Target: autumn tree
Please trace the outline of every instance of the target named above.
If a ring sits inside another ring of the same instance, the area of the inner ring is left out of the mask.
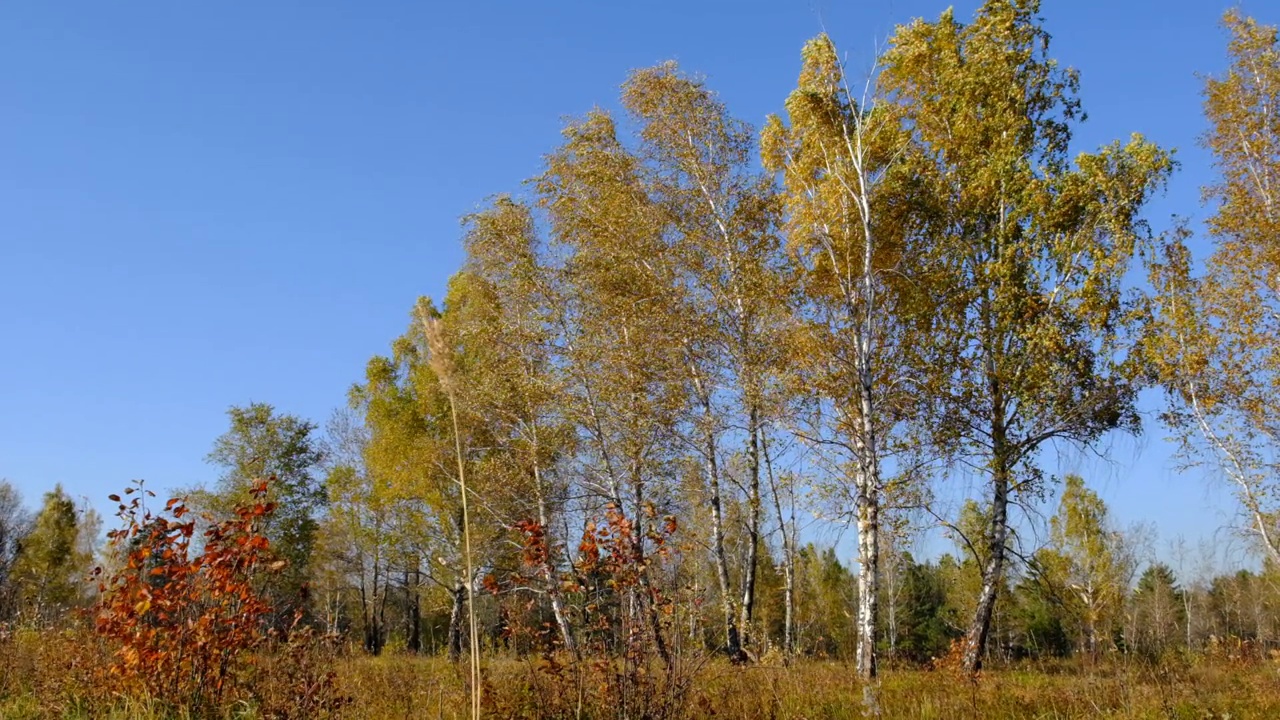
[[[780,360],[779,333],[785,310],[780,283],[776,204],[770,181],[752,168],[753,132],[749,126],[731,116],[721,101],[699,80],[681,73],[673,62],[633,72],[623,87],[622,103],[639,124],[636,154],[643,162],[638,171],[652,203],[671,225],[671,301],[667,320],[677,334],[692,404],[687,442],[704,467],[710,520],[712,561],[716,571],[727,652],[736,658],[748,642],[756,599],[764,514],[762,442],[770,411],[769,384]],[[745,488],[745,549],[735,603],[725,547],[724,497],[732,484]]]
[[[486,300],[463,305],[454,325],[471,354],[468,379],[471,411],[487,418],[497,450],[483,469],[495,491],[487,498],[486,517],[534,542],[529,552],[534,577],[526,585],[547,598],[563,647],[575,653],[577,645],[562,587],[567,557],[563,521],[569,481],[563,465],[574,449],[573,428],[565,413],[565,380],[562,367],[557,363],[556,344],[559,333],[556,290],[531,208],[508,197],[498,197],[489,206],[467,218],[464,246],[468,256],[464,270]]]
[[[794,472],[775,472],[768,444],[762,444],[770,490],[780,550],[780,571],[782,575],[784,612],[782,638],[783,657],[790,658],[796,651],[796,596],[797,592],[796,567],[799,551],[799,525],[797,519],[799,487],[802,479]]]
[[[667,225],[664,210],[654,203],[644,183],[640,160],[622,144],[611,116],[597,110],[565,127],[563,144],[548,157],[546,169],[536,182],[541,207],[546,209],[551,245],[566,256],[557,274],[561,289],[560,340],[568,380],[566,410],[578,433],[579,486],[623,512],[640,572],[637,583],[628,590],[647,637],[666,664],[672,663],[658,610],[659,595],[650,564],[646,562],[649,528],[671,497],[667,483],[679,455],[676,429],[684,409],[685,358],[678,326],[672,325],[673,252],[665,237]]]
[[[964,666],[972,672],[980,667],[1007,562],[1010,504],[1043,485],[1038,461],[1041,448],[1053,440],[1088,446],[1112,430],[1138,431],[1140,425],[1134,409],[1135,389],[1121,363],[1130,313],[1122,280],[1145,230],[1138,211],[1172,170],[1168,154],[1140,137],[1068,159],[1073,124],[1082,118],[1075,72],[1059,66],[1048,54],[1049,38],[1038,19],[1039,0],[988,0],[968,25],[958,22],[949,10],[936,23],[918,20],[897,30],[885,59],[883,88],[900,105],[921,155],[916,167],[933,200],[928,231],[949,261],[932,348],[936,359],[939,414],[932,427],[953,446],[956,458],[985,477],[991,518],[981,542],[987,547],[980,592],[966,636]]]
[[[771,116],[761,138],[765,168],[781,177],[790,273],[797,285],[798,320],[791,354],[797,364],[792,388],[806,401],[805,418],[798,429],[825,461],[830,475],[844,480],[837,489],[837,514],[853,518],[858,530],[859,573],[857,670],[868,680],[876,675],[875,645],[879,626],[879,541],[887,490],[896,485],[892,470],[896,466],[900,480],[911,475],[902,433],[923,406],[908,394],[914,343],[908,338],[923,313],[920,267],[927,264],[927,251],[914,241],[929,239],[912,231],[912,199],[918,187],[908,164],[902,162],[911,139],[902,127],[897,107],[883,101],[874,73],[860,97],[850,90],[844,66],[831,40],[825,34],[805,44],[798,87],[785,102],[787,120]]]
[[[317,549],[325,558],[327,565],[336,569],[357,594],[364,649],[372,655],[380,654],[387,639],[386,609],[389,598],[393,563],[398,560],[393,521],[394,498],[388,490],[386,482],[378,483],[379,476],[370,471],[368,460],[370,433],[363,421],[362,397],[353,397],[353,407],[334,414],[327,426],[325,460],[325,483],[327,495],[327,511],[321,527]]]
[[[1185,242],[1188,231],[1173,233],[1149,272],[1154,291],[1152,324],[1145,357],[1155,379],[1166,388],[1169,404],[1163,419],[1174,431],[1181,457],[1188,466],[1209,466],[1231,483],[1259,547],[1273,562],[1280,562],[1280,453],[1280,416],[1275,399],[1280,396],[1280,247],[1275,240],[1280,227],[1280,54],[1276,30],[1230,10],[1223,19],[1230,38],[1226,74],[1206,80],[1204,109],[1209,126],[1203,142],[1213,155],[1219,178],[1204,189],[1215,210],[1206,227],[1214,246],[1199,274]]]
[[[390,514],[391,532],[398,540],[395,552],[421,589],[437,588],[447,595],[450,608],[446,644],[451,659],[460,660],[464,638],[470,640],[468,617],[472,612],[468,600],[473,598],[481,569],[503,530],[478,523],[473,556],[482,560],[479,564],[468,566],[466,548],[467,528],[456,447],[463,447],[462,469],[472,468],[470,494],[484,497],[484,475],[476,475],[473,464],[484,458],[465,449],[492,447],[481,418],[467,410],[465,391],[456,396],[461,407],[455,431],[450,399],[432,362],[424,318],[443,321],[442,335],[456,339],[449,310],[467,301],[469,279],[461,274],[451,281],[443,313],[426,297],[417,303],[407,332],[393,342],[390,356],[374,356],[367,365],[365,382],[352,388],[353,401],[364,410],[364,423],[369,433],[365,463]],[[469,373],[467,351],[454,346],[453,370],[463,378]]]

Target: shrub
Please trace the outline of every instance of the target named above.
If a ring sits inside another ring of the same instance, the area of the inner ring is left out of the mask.
[[[268,480],[253,485],[249,501],[235,508],[231,518],[219,521],[207,518],[199,553],[192,547],[198,525],[181,498],[169,499],[160,515],[151,513],[145,499],[155,496],[139,484],[124,491],[133,497],[126,503],[113,494],[123,526],[108,535],[119,558],[118,568],[110,574],[98,569],[100,597],[96,610],[96,631],[115,646],[110,670],[126,695],[143,696],[193,717],[218,717],[231,702],[254,704],[265,717],[314,717],[341,706],[312,632],[300,628],[297,620],[282,634],[268,627],[273,608],[260,590],[267,574],[279,572],[286,562],[273,557],[263,528],[276,506],[266,500]],[[268,656],[271,667],[260,666]]]

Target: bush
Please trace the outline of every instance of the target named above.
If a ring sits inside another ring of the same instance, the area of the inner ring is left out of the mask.
[[[316,717],[340,706],[325,658],[312,631],[300,628],[297,620],[282,634],[268,627],[273,608],[260,590],[266,577],[283,569],[285,562],[274,558],[262,529],[276,507],[266,499],[268,480],[254,484],[249,502],[235,508],[231,518],[219,521],[208,518],[200,553],[192,549],[197,526],[181,497],[168,500],[159,516],[146,508],[146,498],[155,496],[140,485],[124,491],[133,498],[127,503],[113,494],[123,526],[108,535],[120,559],[119,567],[110,575],[99,570],[101,595],[96,610],[96,631],[115,647],[110,669],[124,695],[145,697],[191,717],[219,717],[230,703],[258,705],[264,717]],[[260,665],[269,656],[270,668]]]

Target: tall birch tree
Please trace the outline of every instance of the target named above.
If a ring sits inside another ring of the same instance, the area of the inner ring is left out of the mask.
[[[473,357],[469,379],[474,411],[486,417],[498,449],[485,472],[496,476],[489,484],[501,497],[489,497],[493,519],[509,529],[523,527],[539,544],[529,556],[536,558],[537,588],[547,597],[565,649],[576,653],[576,642],[561,589],[562,560],[565,540],[558,532],[567,488],[562,459],[572,452],[572,433],[564,413],[564,378],[554,359],[556,291],[542,256],[541,243],[530,208],[507,197],[499,197],[483,210],[467,218],[464,243],[468,258],[464,270],[477,284],[483,284],[489,301],[471,304],[456,325],[471,339]],[[526,521],[536,522],[536,526],[519,525]]]
[[[901,161],[910,137],[902,131],[895,108],[879,100],[874,76],[861,98],[852,94],[835,45],[824,34],[804,45],[799,85],[785,103],[787,118],[770,117],[762,134],[764,166],[781,177],[788,254],[799,297],[799,322],[794,334],[795,388],[807,398],[813,420],[801,429],[804,437],[828,460],[831,473],[842,479],[857,527],[860,569],[857,617],[857,671],[866,680],[876,676],[880,527],[888,478],[884,462],[897,451],[897,434],[911,413],[902,374],[913,353],[904,339],[919,308],[912,305],[914,266],[924,255],[908,247],[910,215],[906,213],[912,183]]]
[[[666,485],[678,453],[675,429],[681,418],[684,373],[678,330],[670,323],[673,291],[671,250],[665,236],[668,226],[662,210],[652,201],[642,177],[641,161],[620,142],[613,119],[598,109],[564,128],[565,143],[548,157],[546,170],[537,181],[540,204],[546,209],[552,246],[565,256],[559,272],[563,360],[567,369],[570,416],[580,434],[580,481],[621,512],[630,525],[631,554],[638,570],[638,588],[630,602],[663,662],[673,662],[663,632],[652,565],[647,559],[646,534],[669,496]]]
[[[942,394],[937,434],[952,443],[958,459],[985,480],[990,521],[981,541],[986,547],[981,588],[965,640],[963,664],[971,672],[980,668],[1008,559],[1009,507],[1042,485],[1038,451],[1051,440],[1089,446],[1111,430],[1139,431],[1134,387],[1121,363],[1131,309],[1121,282],[1145,230],[1138,213],[1149,196],[1161,186],[1173,167],[1169,154],[1138,136],[1069,160],[1068,149],[1073,123],[1082,119],[1076,72],[1061,67],[1048,55],[1049,37],[1038,18],[1039,0],[987,0],[967,26],[948,11],[935,23],[918,20],[897,30],[885,59],[883,88],[899,104],[924,160],[917,167],[935,202],[928,231],[950,259],[947,292],[937,297],[943,318],[933,346]]]
[[[762,541],[762,439],[770,376],[780,361],[778,335],[785,307],[780,301],[776,202],[770,181],[751,167],[754,134],[749,126],[731,117],[722,103],[701,81],[681,74],[674,62],[634,72],[623,86],[623,104],[640,125],[638,154],[650,196],[671,224],[673,298],[671,324],[678,330],[692,403],[690,445],[703,461],[708,491],[713,562],[719,586],[727,652],[739,658],[752,626]],[[742,457],[746,507],[746,549],[735,611],[724,537],[723,494],[732,456]]]
[[[1280,377],[1280,213],[1280,48],[1275,27],[1262,25],[1232,9],[1223,20],[1230,35],[1228,72],[1206,82],[1204,107],[1209,126],[1203,142],[1212,153],[1220,177],[1204,193],[1216,206],[1206,228],[1214,246],[1199,275],[1185,243],[1186,232],[1175,233],[1150,271],[1154,295],[1152,324],[1146,356],[1155,379],[1166,388],[1170,403],[1163,419],[1174,430],[1182,458],[1190,465],[1204,465],[1220,472],[1232,485],[1259,549],[1274,563],[1280,563]]]

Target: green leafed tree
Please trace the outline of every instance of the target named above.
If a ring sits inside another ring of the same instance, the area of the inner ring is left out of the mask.
[[[1155,562],[1143,572],[1133,593],[1132,600],[1136,631],[1136,642],[1138,649],[1158,659],[1164,653],[1182,644],[1187,620],[1184,590],[1179,587],[1173,571],[1169,566]]]
[[[88,571],[93,558],[92,545],[81,539],[82,517],[73,501],[58,484],[53,491],[45,494],[44,501],[28,533],[21,539],[20,548],[13,562],[10,579],[14,589],[18,611],[24,618],[37,622],[48,622],[67,610],[80,604],[85,597]]]
[[[1124,534],[1114,527],[1105,504],[1097,494],[1086,486],[1079,475],[1067,475],[1064,480],[1064,487],[1058,511],[1050,520],[1050,541],[1058,559],[1058,577],[1063,595],[1069,599],[1068,605],[1078,608],[1082,649],[1095,658],[1123,609],[1134,570],[1132,557]]]
[[[956,623],[952,608],[948,605],[946,579],[936,562],[916,563],[908,553],[903,553],[902,588],[897,622],[898,634],[896,645],[897,654],[906,659],[922,663],[945,655],[953,639],[957,636]]]
[[[279,413],[269,403],[253,403],[228,409],[229,429],[216,440],[206,461],[223,469],[215,488],[195,492],[194,501],[217,515],[229,513],[237,504],[245,502],[255,479],[275,478],[268,486],[269,501],[277,503],[277,509],[268,522],[265,532],[275,554],[288,562],[285,570],[270,579],[267,591],[277,611],[272,622],[289,623],[294,612],[307,608],[307,585],[318,525],[318,516],[326,501],[326,492],[320,470],[323,455],[314,424],[293,415]]]

